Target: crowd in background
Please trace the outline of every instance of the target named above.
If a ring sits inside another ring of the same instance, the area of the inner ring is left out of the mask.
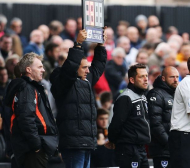
[[[96,97],[98,110],[97,111],[97,121],[98,133],[97,137],[98,149],[92,155],[91,163],[95,168],[100,161],[103,167],[109,165],[115,165],[108,159],[114,157],[113,151],[103,147],[107,139],[108,133],[107,129],[112,117],[112,104],[117,97],[128,84],[128,79],[127,72],[130,66],[138,63],[145,64],[149,73],[149,89],[153,88],[153,83],[156,78],[160,74],[164,67],[171,66],[176,67],[179,72],[179,82],[185,77],[188,72],[187,64],[186,62],[190,55],[190,49],[189,34],[186,32],[180,33],[176,27],[172,26],[168,27],[167,32],[163,33],[158,17],[152,15],[147,18],[145,15],[138,15],[135,19],[136,26],[130,26],[130,23],[124,20],[119,21],[115,32],[108,24],[107,33],[107,42],[104,44],[107,52],[107,62],[105,71],[94,87],[94,92]],[[47,25],[40,25],[30,33],[28,40],[22,33],[22,20],[18,18],[13,18],[9,22],[4,14],[0,14],[0,110],[8,110],[3,105],[3,99],[6,93],[7,86],[12,79],[16,78],[15,67],[19,61],[26,53],[33,52],[44,57],[43,63],[45,71],[44,78],[42,82],[47,92],[54,116],[56,119],[56,108],[55,101],[50,91],[51,84],[49,80],[50,75],[54,68],[62,65],[67,58],[69,48],[73,47],[75,41],[78,33],[82,28],[82,18],[80,17],[76,20],[70,17],[64,24],[57,20],[53,20]],[[84,42],[83,47],[89,63],[93,60],[95,44],[94,43]],[[0,130],[2,129],[1,124],[2,120],[0,120]]]

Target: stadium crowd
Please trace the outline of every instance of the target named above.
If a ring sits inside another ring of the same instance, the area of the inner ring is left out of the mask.
[[[112,167],[117,166],[115,159],[115,155],[113,149],[107,149],[104,145],[108,140],[108,126],[110,125],[113,115],[113,105],[117,98],[127,87],[129,83],[128,71],[132,65],[139,64],[145,65],[148,73],[148,91],[158,86],[159,81],[158,77],[165,75],[161,72],[167,67],[175,67],[179,73],[179,83],[189,72],[187,65],[187,61],[190,56],[190,47],[189,34],[186,32],[179,32],[177,28],[173,26],[168,27],[167,31],[163,33],[158,17],[152,15],[148,17],[139,14],[135,19],[136,26],[131,26],[130,23],[124,20],[119,21],[115,32],[109,25],[106,29],[107,39],[104,44],[107,54],[107,59],[104,72],[93,88],[93,92],[95,96],[97,111],[97,116],[96,120],[97,126],[97,150],[93,151],[91,157],[91,167]],[[10,138],[7,132],[10,126],[10,122],[2,118],[10,118],[11,113],[11,109],[5,105],[4,100],[7,88],[9,84],[12,80],[20,77],[17,64],[25,54],[33,52],[43,57],[43,62],[44,72],[42,82],[53,112],[53,116],[56,120],[57,114],[57,108],[54,97],[51,92],[51,87],[50,76],[54,69],[63,65],[67,58],[69,49],[73,47],[79,32],[82,28],[82,18],[80,17],[76,20],[70,17],[64,24],[57,20],[53,20],[47,25],[40,25],[30,33],[29,38],[22,34],[22,20],[16,17],[9,21],[7,19],[3,14],[0,14],[0,140],[0,162],[10,162],[12,158],[12,152],[10,142]],[[95,52],[96,44],[84,41],[82,47],[87,58],[88,62],[92,62],[95,57]],[[49,159],[49,164],[58,164],[62,162],[61,156]],[[149,157],[153,157],[158,156],[150,150]],[[151,149],[155,149],[155,144],[150,144]],[[151,92],[149,92],[147,98],[155,97],[150,96]],[[169,157],[168,153],[160,156]],[[154,128],[154,123],[150,123],[151,127]],[[155,110],[151,105],[150,109],[153,111]],[[159,129],[152,129],[155,131],[159,131]],[[170,122],[170,119],[164,122]],[[10,27],[7,26],[9,22]]]

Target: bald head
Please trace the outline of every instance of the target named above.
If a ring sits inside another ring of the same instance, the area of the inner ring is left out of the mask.
[[[148,26],[151,27],[159,26],[159,20],[157,16],[151,15],[150,17],[149,15],[148,22]]]
[[[44,40],[47,40],[49,36],[50,32],[49,27],[46,25],[41,25],[37,28],[43,32]]]
[[[181,77],[184,78],[189,72],[187,65],[187,63],[188,62],[184,61],[180,63],[178,67],[178,70]]]
[[[169,66],[165,68],[164,69],[162,72],[162,80],[170,87],[174,89],[176,88],[179,82],[178,77],[179,79],[179,73],[178,71],[175,67]]]
[[[43,34],[41,30],[36,29],[32,31],[30,35],[30,41],[36,43],[38,45],[42,44],[44,40]]]
[[[146,37],[147,42],[152,43],[156,43],[159,39],[159,37],[158,32],[156,28],[150,28],[147,30]]]
[[[126,53],[128,53],[130,48],[130,40],[125,36],[123,36],[119,38],[117,42],[117,47],[120,47],[124,49]]]
[[[128,28],[127,31],[127,36],[131,42],[137,42],[139,37],[139,33],[137,28],[132,26]]]

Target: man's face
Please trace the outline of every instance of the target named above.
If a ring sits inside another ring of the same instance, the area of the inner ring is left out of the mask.
[[[12,59],[8,61],[7,64],[7,68],[8,72],[14,74],[14,69],[17,64],[19,61],[18,59]]]
[[[122,36],[126,36],[127,31],[127,27],[123,25],[118,25],[117,28],[117,33],[119,37]]]
[[[40,31],[35,31],[35,32],[32,37],[32,42],[36,43],[38,45],[42,44],[44,42],[44,38],[43,33],[39,30]]]
[[[135,42],[134,43],[138,41],[139,35],[138,30],[137,29],[133,29],[129,31],[128,31],[127,35],[131,42]]]
[[[20,34],[22,30],[22,26],[21,22],[17,21],[16,21],[12,23],[11,28],[16,34]]]
[[[136,61],[141,64],[147,65],[148,61],[148,53],[143,52],[141,53],[140,53]]]
[[[5,51],[8,52],[12,49],[12,38],[10,37],[4,37],[2,41],[0,43],[0,48]]]
[[[70,34],[75,34],[76,33],[77,25],[76,21],[72,20],[69,20],[67,23],[66,28],[65,26],[66,31]]]
[[[31,79],[37,81],[35,82],[40,82],[43,78],[43,74],[45,71],[43,67],[43,65],[41,61],[39,59],[35,58],[34,59],[33,63],[29,68],[28,66],[29,70],[27,72],[29,73],[31,78],[33,78]]]
[[[97,119],[97,126],[103,129],[107,128],[108,126],[108,121],[109,117],[106,113],[105,115],[99,115]]]
[[[130,81],[133,85],[134,83],[134,86],[138,87],[137,88],[146,90],[148,87],[148,74],[146,69],[142,68],[137,68],[137,74],[135,78],[132,78],[131,76]]]
[[[121,41],[119,45],[118,43],[118,47],[122,47],[125,51],[127,54],[129,52],[130,46],[130,41],[126,39],[126,40]]]
[[[117,55],[113,57],[113,61],[118,65],[121,66],[123,64],[125,55],[121,54],[123,53],[118,53]]]
[[[55,49],[54,47],[52,51],[49,51],[49,55],[54,58],[55,61],[57,61],[59,56],[60,56],[60,47],[55,47]]]
[[[3,85],[7,83],[8,79],[8,74],[6,69],[4,69],[0,71],[0,84]]]
[[[167,72],[166,76],[162,76],[162,80],[166,82],[166,84],[172,88],[174,88],[174,90],[177,86],[179,82],[178,80],[179,78],[179,74],[177,70],[175,69],[169,69]]]
[[[186,45],[181,48],[181,52],[183,55],[185,60],[187,60],[190,56],[190,45]]]
[[[82,80],[85,80],[87,76],[87,75],[90,71],[89,70],[90,65],[88,61],[86,60],[88,59],[83,59],[82,58],[81,63],[77,72],[78,72],[78,76],[81,77]]]

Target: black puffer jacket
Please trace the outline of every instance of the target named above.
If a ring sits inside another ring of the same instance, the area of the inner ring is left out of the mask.
[[[167,85],[164,81],[163,82],[160,75],[155,81],[153,85],[155,89],[150,90],[147,96],[148,104],[149,115],[151,131],[152,140],[150,145],[149,146],[149,153],[151,157],[169,157],[168,140],[169,133],[170,127],[170,121],[173,103],[175,89],[173,89]]]
[[[106,51],[104,47],[98,46],[95,49],[95,54],[90,69],[90,73],[87,77],[88,80],[84,80],[80,79],[77,75],[77,71],[81,62],[82,58],[84,57],[84,53],[82,49],[76,48],[71,48],[69,51],[68,57],[62,67],[54,70],[50,77],[52,85],[51,91],[55,99],[58,111],[57,120],[56,120],[60,135],[60,142],[59,147],[61,151],[66,148],[79,149],[92,149],[96,148],[96,135],[97,133],[95,99],[92,90],[92,86],[97,82],[99,78],[102,74],[104,70],[106,62]]]
[[[11,119],[11,124],[10,128],[11,132],[11,142],[14,155],[20,165],[25,160],[25,154],[28,152],[43,149],[48,156],[53,155],[57,153],[58,141],[58,132],[56,124],[54,120],[50,106],[46,94],[42,85],[32,80],[28,77],[24,76],[24,77],[18,79],[12,80],[7,89],[7,94],[5,99],[6,105],[12,107],[13,113]]]

